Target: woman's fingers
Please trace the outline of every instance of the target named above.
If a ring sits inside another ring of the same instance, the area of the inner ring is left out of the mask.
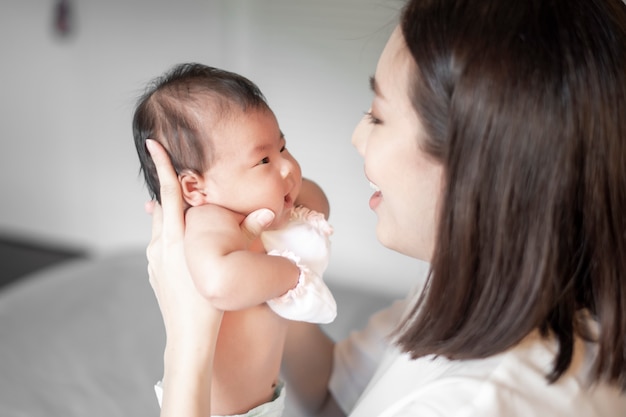
[[[240,226],[243,233],[247,236],[250,241],[254,240],[271,224],[274,219],[275,215],[272,211],[268,209],[262,208],[251,213],[244,219]]]
[[[146,142],[147,148],[155,164],[160,184],[161,207],[163,212],[162,223],[162,229],[163,237],[167,239],[181,239],[184,233],[184,212],[182,198],[182,194],[176,173],[173,167],[170,159],[165,149],[159,143],[149,138]],[[153,228],[155,223],[153,221]]]
[[[147,214],[152,215],[155,205],[159,204],[154,200],[149,200],[151,201],[146,202],[144,206],[144,209]]]
[[[163,223],[161,206],[156,202],[152,207],[152,234],[150,243],[148,246],[147,251],[148,259],[151,260],[151,253],[154,249],[153,248],[157,243],[161,236],[162,232],[162,227]]]

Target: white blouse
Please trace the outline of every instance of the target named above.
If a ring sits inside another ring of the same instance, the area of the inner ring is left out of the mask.
[[[518,345],[508,351],[485,359],[452,361],[441,357],[425,357],[413,360],[395,347],[388,337],[406,309],[411,307],[416,290],[409,297],[374,315],[364,330],[353,333],[335,346],[334,367],[330,383],[330,390],[341,408],[351,417],[402,417],[406,416],[433,417],[498,417],[507,416],[576,417],[603,416],[626,417],[626,395],[616,387],[601,383],[589,386],[586,377],[596,352],[595,344],[577,340],[572,363],[568,371],[555,383],[550,385],[545,377],[551,369],[557,348],[556,341],[542,339],[537,332],[533,332]]]

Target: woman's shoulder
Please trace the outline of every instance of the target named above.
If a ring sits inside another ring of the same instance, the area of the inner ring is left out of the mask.
[[[380,370],[351,416],[371,415],[372,407],[378,407],[376,415],[391,417],[410,415],[431,416],[525,416],[530,415],[553,416],[626,416],[626,395],[621,395],[618,388],[600,384],[592,385],[588,383],[587,375],[591,361],[595,354],[595,345],[579,341],[570,370],[557,381],[551,384],[546,377],[552,366],[556,344],[534,332],[518,345],[506,352],[488,358],[471,360],[451,360],[441,357],[425,357],[413,360],[408,355],[398,352],[387,363],[386,369]]]

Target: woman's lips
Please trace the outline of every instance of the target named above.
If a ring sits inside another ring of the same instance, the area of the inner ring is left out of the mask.
[[[382,194],[379,188],[375,184],[370,181],[370,187],[375,191],[373,195],[371,197],[369,201],[369,205],[372,210],[375,210],[380,204],[382,200]]]

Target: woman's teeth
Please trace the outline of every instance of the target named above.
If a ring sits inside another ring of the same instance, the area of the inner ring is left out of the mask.
[[[381,191],[380,190],[379,187],[375,185],[375,184],[370,181],[369,184],[371,188],[377,192]]]

